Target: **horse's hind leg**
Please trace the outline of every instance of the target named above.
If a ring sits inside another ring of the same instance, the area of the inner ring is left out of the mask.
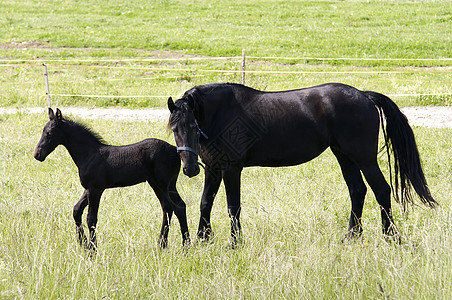
[[[363,230],[361,220],[365,196],[367,191],[367,189],[362,177],[361,172],[357,164],[344,155],[336,149],[332,149],[332,151],[336,157],[340,165],[342,173],[346,182],[349,192],[352,206],[348,230],[349,230],[348,235],[351,237],[362,235],[361,234]]]
[[[392,216],[391,204],[390,197],[391,190],[389,185],[386,181],[376,161],[373,164],[365,166],[361,168],[366,179],[374,193],[381,210],[381,215],[383,231],[384,234],[392,236],[399,234],[394,224]]]
[[[76,226],[76,230],[79,242],[81,246],[86,246],[87,244],[87,239],[84,233],[84,231],[82,225],[82,218],[83,212],[85,208],[88,204],[88,194],[87,190],[85,190],[81,198],[74,207],[73,210],[73,217],[75,221]]]
[[[231,221],[231,246],[234,247],[238,244],[237,243],[241,238],[241,233],[240,214],[241,210],[240,197],[240,190],[241,174],[242,168],[232,167],[226,170],[223,170],[222,174],[225,187],[226,195],[227,199],[229,216]]]

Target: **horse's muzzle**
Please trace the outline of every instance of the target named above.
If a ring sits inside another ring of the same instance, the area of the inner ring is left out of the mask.
[[[195,176],[199,174],[200,173],[200,169],[198,165],[199,164],[195,164],[191,166],[184,166],[183,168],[183,172],[186,176],[190,177],[190,178]]]

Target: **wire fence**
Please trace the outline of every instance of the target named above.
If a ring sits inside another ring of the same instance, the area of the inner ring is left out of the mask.
[[[446,67],[395,67],[391,69],[386,68],[381,70],[374,68],[359,68],[351,66],[346,66],[350,69],[342,70],[283,70],[245,69],[245,57],[243,52],[242,56],[220,57],[200,57],[186,56],[166,58],[133,58],[109,59],[0,59],[0,68],[24,68],[35,67],[42,68],[43,63],[51,70],[76,68],[98,70],[133,70],[157,73],[166,73],[159,76],[133,78],[133,80],[149,80],[178,79],[181,75],[172,75],[168,73],[191,73],[190,77],[202,77],[208,74],[242,74],[242,83],[244,83],[246,75],[264,76],[299,75],[357,75],[404,74],[447,74],[452,73],[452,68],[449,64],[452,58],[356,58],[336,57],[332,58],[310,57],[266,57],[250,56],[246,57],[247,62],[270,61],[274,60],[281,61],[285,60],[302,62],[309,61],[331,62],[336,61],[361,62],[394,62],[398,61],[407,62],[432,62],[445,63]],[[117,98],[164,98],[168,95],[117,95],[82,93],[54,93],[47,91],[44,95],[58,97]],[[194,66],[186,67],[150,66],[145,64],[176,62],[204,62],[206,61],[226,62],[236,64],[236,68],[227,69],[219,67],[213,68],[198,67]],[[392,97],[451,96],[451,91],[432,93],[393,93],[387,95]],[[29,81],[0,81],[0,85],[21,85],[43,83],[42,77]],[[131,78],[99,78],[93,79],[85,78],[82,82],[111,81],[119,81],[132,80]],[[439,80],[433,80],[433,82],[452,83],[452,80],[445,79]],[[139,65],[118,65],[127,63],[141,64]],[[399,81],[411,81],[399,77]],[[65,80],[67,84],[77,81]]]

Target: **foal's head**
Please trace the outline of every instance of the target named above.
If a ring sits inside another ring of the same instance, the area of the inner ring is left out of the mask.
[[[34,152],[34,158],[40,161],[44,161],[49,154],[59,145],[62,143],[64,138],[63,133],[59,125],[63,119],[61,112],[58,108],[55,113],[50,107],[49,109],[49,120],[44,127],[43,132],[41,138],[38,143]]]
[[[184,174],[190,177],[196,176],[200,171],[198,163],[198,157],[199,139],[200,131],[192,109],[188,103],[180,100],[174,103],[171,97],[168,100],[168,107],[171,113],[169,123],[169,125],[174,134],[177,149],[183,163],[183,170]]]

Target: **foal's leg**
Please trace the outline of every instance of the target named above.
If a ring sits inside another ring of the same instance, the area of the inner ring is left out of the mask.
[[[367,191],[367,189],[362,177],[361,172],[357,164],[352,161],[338,150],[332,148],[332,152],[336,157],[339,163],[350,194],[351,202],[352,206],[348,230],[348,235],[351,237],[362,235],[361,234],[363,230],[361,220],[365,196]]]
[[[154,181],[156,180],[148,180],[149,184],[154,191],[161,205],[163,213],[163,219],[159,238],[158,243],[161,248],[167,248],[167,241],[169,229],[173,212],[173,208],[171,204],[167,198],[167,193],[160,187],[161,186]]]
[[[161,248],[166,248],[168,244],[168,236],[173,210],[170,204],[166,199],[164,200],[160,200],[160,199],[164,199],[166,196],[162,194],[158,197],[160,201],[163,213],[163,219],[159,238],[158,243]]]
[[[231,222],[231,241],[232,247],[236,247],[237,243],[241,236],[241,232],[240,215],[241,210],[240,199],[240,188],[241,174],[242,168],[231,167],[227,170],[223,171],[223,178],[226,192],[228,207],[228,211]]]
[[[186,205],[180,196],[176,188],[176,182],[174,181],[170,185],[168,193],[167,191],[167,196],[170,200],[173,207],[174,212],[176,215],[179,221],[184,246],[189,246],[191,242],[190,239],[187,220],[186,209]]]
[[[166,248],[168,244],[168,235],[171,221],[172,217],[173,211],[171,204],[165,199],[166,197],[167,196],[162,193],[158,197],[160,201],[163,213],[163,219],[159,238],[158,243],[161,248]]]
[[[85,190],[81,198],[74,207],[73,210],[73,217],[75,221],[76,226],[76,230],[78,237],[79,242],[81,246],[86,246],[87,244],[87,239],[84,233],[84,231],[82,225],[82,218],[83,212],[85,208],[88,204],[88,192],[89,191]]]
[[[87,224],[89,229],[90,235],[89,242],[87,248],[94,251],[97,247],[96,236],[96,232],[97,218],[100,199],[103,192],[103,190],[97,189],[87,189],[88,199],[88,205]]]
[[[367,166],[363,166],[362,169],[364,175],[366,179],[374,193],[377,200],[380,206],[381,212],[381,216],[383,229],[383,233],[387,235],[398,235],[398,232],[394,224],[392,216],[391,204],[390,197],[391,190],[382,173],[376,161],[372,164]]]
[[[203,239],[208,240],[212,232],[210,217],[213,204],[215,196],[218,191],[221,181],[221,174],[217,171],[213,170],[207,166],[205,168],[205,179],[204,188],[201,200],[200,207],[200,218],[197,236],[199,239]]]

